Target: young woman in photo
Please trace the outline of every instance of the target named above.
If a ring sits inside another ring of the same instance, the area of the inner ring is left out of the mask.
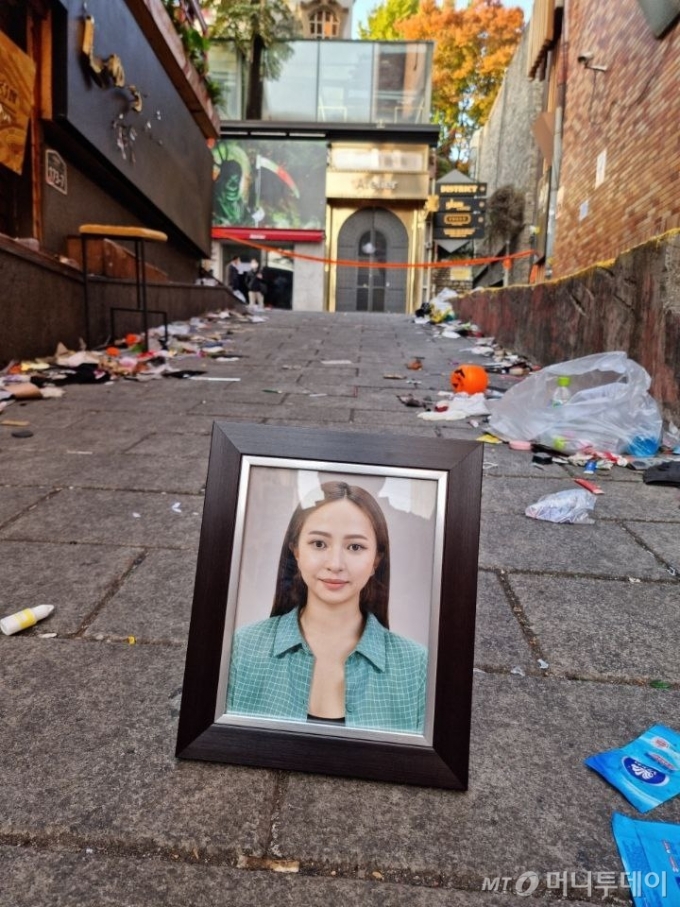
[[[331,723],[357,728],[419,733],[423,731],[426,693],[427,651],[421,644],[389,631],[388,606],[390,563],[389,538],[385,517],[375,498],[363,488],[340,481],[330,481],[320,485],[313,501],[299,505],[292,515],[282,545],[271,617],[235,631],[227,691],[227,712],[262,717]]]

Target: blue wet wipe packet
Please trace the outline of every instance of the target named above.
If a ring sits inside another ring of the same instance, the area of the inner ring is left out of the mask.
[[[624,747],[588,757],[584,763],[596,771],[615,787],[643,814],[680,793],[680,733],[663,725],[655,725]]]
[[[637,820],[615,813],[612,820],[612,830],[624,867],[628,886],[636,907],[680,907],[680,825]]]

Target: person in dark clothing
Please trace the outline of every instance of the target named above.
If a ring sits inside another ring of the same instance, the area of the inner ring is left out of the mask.
[[[251,269],[246,278],[246,282],[248,293],[248,299],[250,304],[259,309],[264,309],[264,298],[266,290],[266,284],[258,261],[254,258],[251,263]]]
[[[241,288],[241,277],[239,267],[241,261],[239,255],[235,255],[230,262],[227,268],[227,272],[226,279],[228,288],[237,296],[245,301]]]

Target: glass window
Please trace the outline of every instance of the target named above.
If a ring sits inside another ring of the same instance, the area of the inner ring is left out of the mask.
[[[239,120],[243,118],[242,95],[242,68],[240,59],[235,47],[231,42],[223,42],[215,41],[211,43],[209,54],[209,74],[212,80],[219,84],[222,90],[222,95],[217,109],[221,120]]]
[[[414,123],[425,123],[429,112],[430,100],[428,94],[430,66],[429,62],[430,44],[399,43],[392,44],[382,43],[378,45],[378,59],[376,69],[376,88],[375,119],[379,121]]]
[[[337,16],[331,10],[322,7],[314,12],[309,17],[309,21],[310,35],[315,38],[328,38],[337,37],[339,33],[339,21]]]
[[[319,46],[320,57],[319,76],[319,120],[345,120],[351,122],[371,122],[374,44],[367,42],[325,42]]]
[[[287,52],[281,55],[276,44],[266,52],[269,57],[279,52],[279,59],[275,61],[276,77],[265,79],[263,87],[263,103],[262,118],[266,120],[317,121],[317,113],[318,41],[298,41],[287,44]]]

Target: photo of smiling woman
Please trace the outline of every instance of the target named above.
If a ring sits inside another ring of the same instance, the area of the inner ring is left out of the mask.
[[[294,511],[284,536],[278,568],[273,606],[269,618],[237,628],[233,639],[227,689],[227,713],[333,724],[353,728],[422,733],[424,724],[428,654],[425,646],[389,630],[390,548],[387,523],[383,511],[374,496],[362,486],[334,480],[321,483]]]

